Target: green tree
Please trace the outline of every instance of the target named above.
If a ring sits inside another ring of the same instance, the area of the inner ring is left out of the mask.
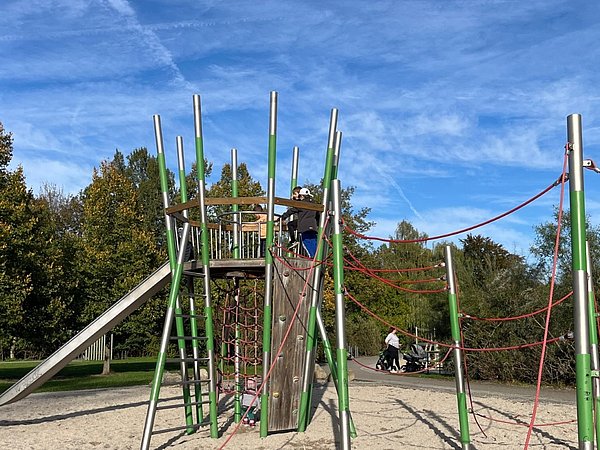
[[[50,218],[50,212],[45,203],[36,200],[31,190],[27,188],[22,168],[18,167],[13,172],[7,168],[12,156],[12,135],[6,132],[0,123],[0,219],[0,344],[3,354],[8,353],[10,357],[21,356],[41,356],[58,341],[64,340],[68,333],[69,307],[71,300],[70,294],[64,292],[61,248],[56,244],[55,228]]]
[[[240,163],[237,170],[238,180],[238,197],[245,197],[264,196],[265,192],[259,182],[253,179],[245,163]],[[220,198],[231,197],[232,169],[231,164],[227,163],[223,166],[221,173],[221,178],[215,183],[210,186],[207,193],[207,197],[216,198]],[[218,205],[213,207],[208,208],[208,213],[211,220],[216,221],[219,216],[231,211],[231,206],[227,205]],[[231,216],[226,215],[223,217],[227,220],[232,220]],[[240,209],[249,209],[242,206]]]
[[[152,271],[157,268],[161,259],[155,236],[145,226],[144,209],[135,186],[118,166],[103,161],[99,170],[94,170],[92,182],[85,190],[83,198],[83,244],[81,265],[84,277],[82,281],[85,298],[82,320],[86,323],[95,318],[131,289]],[[129,318],[116,332],[121,342],[134,341],[148,341],[154,331],[151,324],[145,324],[137,320],[142,312]],[[142,310],[156,306],[150,301],[150,306],[145,305]]]

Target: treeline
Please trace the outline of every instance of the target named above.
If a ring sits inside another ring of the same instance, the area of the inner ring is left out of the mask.
[[[135,149],[125,158],[120,151],[93,171],[91,183],[76,195],[64,194],[57,186],[45,185],[37,196],[27,187],[22,168],[8,169],[13,150],[12,135],[0,126],[0,358],[41,358],[49,355],[141,281],[167,259],[157,159],[144,148]],[[345,231],[346,259],[345,286],[349,293],[346,312],[348,345],[357,348],[361,354],[377,354],[388,327],[367,313],[365,307],[402,330],[444,343],[450,342],[447,292],[443,291],[445,268],[435,266],[444,260],[445,241],[430,246],[424,242],[371,244]],[[460,310],[474,318],[514,317],[544,308],[548,302],[556,225],[551,219],[535,228],[536,237],[529,262],[482,235],[469,235],[453,246]],[[497,322],[462,317],[462,329],[466,348],[508,347],[542,340],[545,321],[545,312],[520,320]],[[166,307],[167,292],[161,292],[113,330],[117,350],[133,355],[149,355],[157,353]],[[470,377],[511,381],[535,381],[541,346],[512,351],[468,352],[467,365]],[[567,340],[548,346],[544,380],[556,383],[570,383],[574,380],[573,343]],[[555,301],[571,292],[569,221],[564,219],[558,263],[558,274],[554,287]],[[374,225],[368,220],[369,208],[353,208],[351,187],[341,193],[346,226],[364,234]],[[553,308],[549,337],[563,336],[573,328],[573,303],[569,298]],[[327,274],[322,317],[334,343],[334,299],[331,274]],[[264,195],[264,189],[252,177],[243,163],[238,169],[240,197]],[[207,191],[209,197],[230,196],[231,167],[225,164],[218,179]],[[416,240],[428,237],[403,220],[397,225],[394,240]],[[599,229],[587,227],[593,262],[599,255]],[[194,166],[187,180],[190,198],[197,194]],[[169,196],[177,203],[179,193],[172,173]],[[207,162],[207,176],[212,173],[212,165]],[[404,337],[406,347],[414,338]]]

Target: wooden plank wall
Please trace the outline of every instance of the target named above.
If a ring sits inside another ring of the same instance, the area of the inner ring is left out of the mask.
[[[289,259],[288,264],[301,270],[294,270],[286,266],[278,260],[274,261],[274,283],[272,307],[273,314],[272,321],[272,337],[271,356],[274,357],[282,342],[299,301],[302,298],[298,313],[291,330],[280,355],[275,363],[270,379],[268,425],[269,432],[289,430],[295,430],[298,426],[298,412],[304,372],[308,316],[310,307],[312,288],[310,282],[305,290],[306,296],[301,298],[306,279],[313,272],[308,269],[312,262],[304,259]]]

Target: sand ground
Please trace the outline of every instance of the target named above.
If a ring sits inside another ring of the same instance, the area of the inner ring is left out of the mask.
[[[119,389],[34,394],[16,403],[0,407],[0,449],[30,450],[139,449],[150,390],[145,386]],[[350,406],[357,434],[350,444],[353,449],[460,449],[456,396],[452,393],[353,381],[349,386]],[[271,435],[261,440],[258,428],[239,427],[224,449],[339,449],[336,393],[332,384],[317,385],[313,400],[315,415],[306,433],[289,432]],[[533,403],[488,396],[473,399],[481,431],[471,414],[469,420],[472,449],[523,449]],[[539,406],[536,424],[529,445],[531,449],[577,449],[576,406],[546,400]],[[206,428],[189,437],[176,432],[154,435],[151,442],[152,449],[219,449],[234,431],[230,410],[218,416],[222,435],[219,439],[211,439]],[[158,411],[155,426],[163,428],[184,425],[181,409]],[[175,388],[164,388],[162,394],[167,395],[166,389],[173,389],[172,396],[181,391]],[[543,425],[564,421],[569,423],[558,425]]]

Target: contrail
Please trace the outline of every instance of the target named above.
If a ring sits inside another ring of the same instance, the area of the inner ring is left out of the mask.
[[[410,209],[420,220],[424,220],[420,214],[414,207],[408,198],[407,198],[402,189],[396,181],[388,174],[384,172],[378,164],[374,164],[376,169],[381,176],[385,178],[388,182],[390,184],[395,188],[400,195],[402,199],[406,202]]]

